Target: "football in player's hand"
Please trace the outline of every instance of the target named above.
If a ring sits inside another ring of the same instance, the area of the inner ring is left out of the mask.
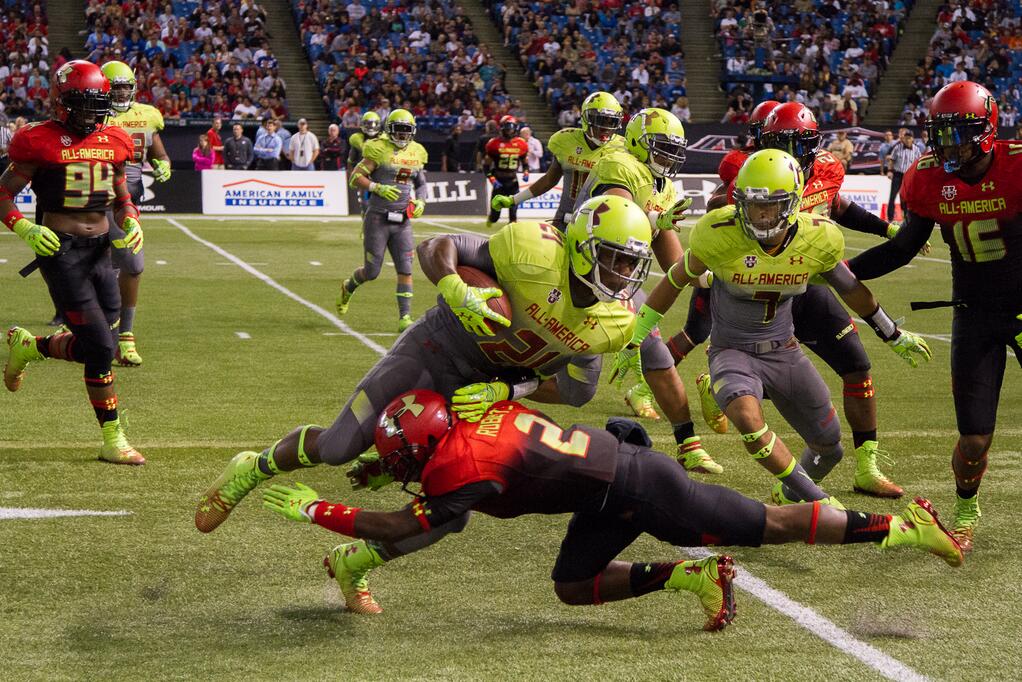
[[[497,288],[503,292],[503,287],[493,278],[481,270],[467,266],[457,266],[457,273],[468,286],[480,288]],[[512,320],[511,303],[505,292],[500,297],[494,297],[487,300],[488,307],[508,319]],[[505,327],[488,320],[488,325],[492,331],[496,332]]]

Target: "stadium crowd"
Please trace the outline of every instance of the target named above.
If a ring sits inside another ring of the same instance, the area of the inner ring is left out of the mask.
[[[0,15],[0,31],[4,37],[0,54],[0,115],[5,123],[20,116],[36,118],[48,116],[50,109],[48,98],[49,88],[49,67],[48,26],[45,1],[29,3],[5,0]]]

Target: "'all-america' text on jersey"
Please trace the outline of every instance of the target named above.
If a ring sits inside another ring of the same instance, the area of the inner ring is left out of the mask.
[[[921,157],[905,175],[901,189],[901,200],[904,208],[914,214],[933,221],[939,225],[943,239],[950,246],[954,298],[975,304],[990,306],[1002,300],[1014,310],[1022,301],[1022,196],[1017,187],[1022,174],[1022,143],[1015,141],[995,141],[993,150],[994,160],[983,178],[973,184],[966,183],[955,175],[946,173],[938,160],[930,154]]]
[[[843,234],[828,217],[801,212],[784,248],[774,255],[767,254],[757,241],[747,236],[738,223],[735,206],[729,205],[709,212],[696,223],[690,236],[690,251],[715,274],[711,290],[712,329],[710,342],[716,347],[738,347],[762,341],[785,341],[793,335],[790,298],[805,292],[811,278],[834,269],[842,261],[844,246]]]
[[[30,183],[42,211],[63,213],[76,212],[104,212],[112,206],[115,195],[113,181],[115,168],[130,162],[134,153],[133,141],[122,128],[108,126],[81,138],[58,122],[52,120],[26,125],[14,135],[9,146],[9,158],[14,163],[22,163],[37,166]]]
[[[424,147],[417,142],[412,141],[402,149],[398,147],[388,138],[379,137],[365,143],[363,147],[364,158],[372,161],[377,165],[369,177],[374,183],[397,186],[401,193],[397,200],[389,202],[375,194],[370,195],[369,210],[403,212],[411,198],[411,188],[423,170],[428,160],[428,155]]]
[[[164,121],[161,113],[156,107],[134,101],[126,112],[114,112],[107,118],[107,125],[116,126],[124,129],[130,137],[134,146],[134,155],[126,170],[126,174],[128,182],[138,182],[141,177],[141,166],[146,160],[148,151],[151,147],[154,135],[164,130]]]
[[[491,173],[501,184],[516,181],[519,166],[528,153],[528,146],[524,139],[518,136],[509,139],[500,136],[492,138],[486,145],[485,153],[491,160]]]
[[[593,149],[589,144],[581,128],[566,128],[551,135],[548,142],[548,149],[558,162],[562,170],[562,190],[561,199],[555,214],[556,219],[561,220],[574,209],[579,191],[585,183],[589,174],[603,156],[616,151],[625,151],[625,141],[621,135],[615,134],[602,146]]]

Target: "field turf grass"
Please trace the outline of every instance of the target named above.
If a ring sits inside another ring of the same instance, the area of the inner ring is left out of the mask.
[[[4,680],[312,679],[879,679],[879,669],[943,679],[1011,678],[1019,671],[1022,567],[1022,438],[1020,369],[1010,357],[996,435],[982,492],[983,517],[974,552],[961,570],[914,552],[883,553],[871,546],[826,548],[799,546],[733,550],[740,572],[753,575],[846,632],[845,645],[833,646],[740,588],[738,620],[723,633],[703,634],[701,613],[692,595],[655,594],[625,603],[583,608],[560,605],[548,577],[568,518],[532,517],[503,522],[476,514],[466,532],[375,572],[371,582],[385,614],[367,619],[342,612],[339,593],[319,564],[324,552],[345,538],[271,516],[251,495],[213,535],[200,535],[191,522],[197,497],[237,450],[264,448],[300,423],[329,424],[377,354],[319,313],[276,290],[211,247],[217,245],[305,300],[331,312],[339,283],[362,259],[357,220],[211,220],[185,216],[145,220],[147,262],[136,326],[144,367],[115,371],[130,438],[150,461],[140,469],[97,463],[99,434],[81,384],[81,367],[54,361],[31,366],[20,393],[0,395],[0,663]],[[904,326],[930,336],[934,362],[913,371],[864,328],[878,392],[882,443],[897,460],[891,475],[913,495],[929,496],[948,518],[955,493],[949,464],[956,431],[950,394],[948,310],[911,313]],[[0,323],[46,333],[52,310],[41,278],[16,276],[30,254],[18,238],[0,235]],[[874,290],[894,317],[909,313],[909,300],[948,298],[950,275],[946,246],[935,243],[933,255],[874,284]],[[384,348],[393,343],[396,324],[393,267],[385,267],[381,279],[357,291],[345,322]],[[714,480],[766,501],[772,480],[745,453],[736,435],[709,434],[694,406],[698,430],[725,473]],[[395,509],[408,498],[398,491],[352,492],[342,470],[325,466],[284,477],[305,482],[328,498],[379,509]],[[905,503],[873,500],[850,492],[854,460],[845,423],[846,457],[826,485],[850,507],[894,513]],[[564,425],[623,413],[622,393],[607,385],[584,411],[553,407],[547,411]],[[128,516],[34,519],[10,518],[22,508],[128,511]],[[455,228],[483,232],[482,220],[432,218],[416,223],[418,238]],[[624,555],[635,560],[671,560],[684,552],[646,537]],[[414,312],[419,315],[435,302],[435,290],[417,273]],[[707,362],[699,351],[678,368],[689,387]],[[867,644],[890,657],[871,667],[847,653]],[[802,446],[770,406],[767,419],[796,450]],[[661,450],[673,446],[668,424],[648,423]],[[683,321],[687,294],[662,326],[673,332]],[[840,408],[840,380],[824,368],[824,375]],[[849,247],[867,247],[873,238],[850,234]]]

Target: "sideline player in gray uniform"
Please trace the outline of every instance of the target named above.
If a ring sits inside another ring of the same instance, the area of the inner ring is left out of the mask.
[[[798,161],[784,151],[769,149],[752,154],[740,169],[735,184],[735,204],[709,212],[693,227],[689,250],[654,290],[640,312],[633,345],[637,345],[658,322],[680,290],[710,270],[714,275],[711,288],[712,318],[710,365],[713,395],[720,406],[738,428],[747,450],[779,480],[772,493],[775,504],[829,499],[817,485],[841,459],[840,426],[827,387],[794,336],[791,298],[804,292],[811,278],[821,276],[861,318],[900,356],[915,367],[917,355],[929,361],[931,352],[922,338],[899,329],[870,292],[843,263],[844,238],[834,222],[822,215],[799,212],[804,180]],[[799,463],[766,424],[760,405],[766,391],[782,415],[806,441],[807,447]]]
[[[368,142],[378,138],[382,130],[382,123],[378,114],[372,111],[368,111],[362,115],[360,122],[360,130],[350,135],[348,139],[349,147],[349,152],[347,160],[347,170],[349,177],[353,174],[354,170],[362,159],[364,146]],[[358,191],[356,194],[361,214],[364,218],[367,208],[370,195],[367,191]]]
[[[386,135],[366,143],[363,148],[363,159],[356,167],[348,184],[356,190],[368,190],[371,194],[363,222],[364,264],[343,282],[336,304],[338,316],[346,315],[351,297],[358,286],[379,276],[383,264],[384,252],[388,248],[397,273],[398,332],[402,332],[412,324],[411,301],[413,295],[412,270],[414,240],[410,219],[419,217],[424,213],[425,201],[417,195],[424,193],[426,184],[424,170],[428,157],[425,147],[413,140],[416,130],[416,121],[409,111],[397,108],[388,115],[385,126]]]

